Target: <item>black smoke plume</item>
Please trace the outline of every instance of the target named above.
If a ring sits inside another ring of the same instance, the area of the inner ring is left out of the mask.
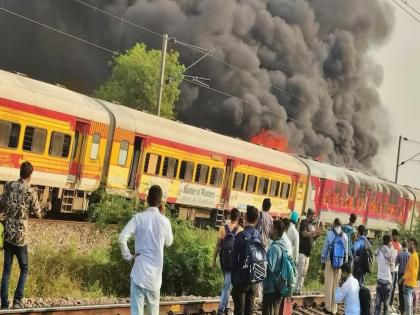
[[[186,83],[182,87],[181,99],[177,105],[178,118],[185,122],[230,135],[248,138],[266,128],[287,135],[292,151],[315,157],[322,156],[334,163],[365,169],[372,168],[372,158],[376,155],[379,146],[377,130],[382,130],[386,114],[377,91],[383,76],[382,69],[369,54],[373,48],[384,43],[389,38],[394,22],[393,11],[387,3],[380,0],[82,0],[92,5],[154,30],[159,33],[168,33],[177,39],[211,50],[215,56],[244,70],[238,71],[209,56],[189,70],[188,74],[211,78],[210,86],[246,100],[246,102]],[[36,78],[50,82],[57,82],[89,94],[106,80],[109,70],[108,61],[112,58],[111,54],[56,33],[1,11],[0,16],[0,68],[21,71]],[[74,0],[3,0],[3,7],[115,51],[124,51],[137,42],[144,42],[153,48],[161,48],[160,38],[98,12]],[[200,57],[200,53],[173,43],[169,48],[179,50],[184,65],[189,65]]]

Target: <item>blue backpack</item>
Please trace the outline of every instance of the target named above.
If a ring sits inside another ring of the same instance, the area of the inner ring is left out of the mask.
[[[332,242],[330,248],[330,258],[333,269],[337,269],[341,268],[344,263],[345,255],[345,244],[343,239],[342,236],[338,235],[337,233],[333,228],[333,232],[335,236],[335,237]]]
[[[275,285],[276,292],[278,296],[284,297],[288,297],[292,296],[293,292],[294,292],[297,285],[297,270],[296,265],[292,257],[288,255],[287,251],[284,251],[280,248],[282,251],[282,257],[279,277],[277,279]]]

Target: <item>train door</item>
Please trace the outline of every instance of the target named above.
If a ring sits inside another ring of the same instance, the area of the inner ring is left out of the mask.
[[[315,201],[314,203],[315,207],[315,211],[318,221],[321,219],[322,206],[323,204],[325,190],[326,180],[325,178],[320,178],[319,180],[318,193],[316,198],[315,196]]]
[[[289,196],[289,201],[288,208],[292,210],[296,207],[295,206],[297,195],[298,185],[299,177],[300,176],[295,174],[295,175],[292,176],[292,181],[291,192]]]
[[[142,142],[142,138],[141,138],[137,136],[135,137],[134,146],[134,150],[133,157],[131,162],[131,166],[128,179],[128,189],[133,190],[135,189],[136,181],[138,170],[141,154]]]
[[[224,180],[222,186],[222,190],[221,203],[224,209],[228,206],[230,194],[230,187],[231,179],[233,175],[234,164],[234,160],[230,159],[227,159]]]
[[[83,121],[77,121],[76,123],[72,154],[70,164],[69,173],[67,179],[68,182],[74,183],[81,177],[84,159],[86,148],[87,137],[89,132],[90,123]]]

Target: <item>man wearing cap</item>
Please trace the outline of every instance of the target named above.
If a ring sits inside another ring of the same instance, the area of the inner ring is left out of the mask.
[[[299,234],[296,228],[296,224],[298,223],[299,217],[298,213],[295,211],[293,211],[290,216],[290,226],[287,232],[287,236],[289,239],[292,245],[292,256],[296,263],[298,262],[299,252]]]
[[[313,209],[309,208],[307,212],[307,216],[305,220],[302,220],[300,225],[299,232],[299,247],[298,270],[298,279],[297,286],[295,294],[301,294],[301,290],[302,290],[309,265],[310,256],[314,241],[322,232],[322,228],[316,228],[313,224],[315,216]]]

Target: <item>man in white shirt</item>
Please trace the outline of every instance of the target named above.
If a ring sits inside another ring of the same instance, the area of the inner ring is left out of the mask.
[[[381,308],[383,303],[384,313],[385,315],[389,315],[390,300],[392,285],[391,264],[393,264],[393,255],[391,249],[391,239],[390,235],[383,235],[383,245],[375,252],[375,256],[377,261],[378,267],[378,273],[376,295],[375,315],[380,315]]]
[[[340,303],[344,302],[345,310],[345,315],[360,315],[361,311],[359,296],[360,287],[357,279],[353,277],[351,268],[351,264],[345,263],[341,268],[342,274],[342,278],[341,282],[343,283],[340,287],[336,289],[335,296],[335,303]]]
[[[294,210],[291,214],[290,219],[290,226],[287,232],[287,235],[292,245],[292,256],[297,265],[298,262],[299,254],[299,234],[296,228],[296,226],[299,220],[299,216],[297,212]]]
[[[136,214],[133,217],[124,228],[119,237],[119,242],[123,258],[129,262],[134,261],[130,277],[131,281],[130,291],[131,315],[143,315],[144,309],[146,305],[146,314],[153,315],[158,315],[159,311],[160,289],[162,281],[163,257],[163,252],[164,246],[170,246],[173,241],[173,236],[170,222],[164,215],[164,211],[161,205],[162,191],[159,186],[155,185],[149,188],[147,199],[149,207],[146,211]],[[133,236],[135,237],[135,255],[131,254],[126,242]]]

